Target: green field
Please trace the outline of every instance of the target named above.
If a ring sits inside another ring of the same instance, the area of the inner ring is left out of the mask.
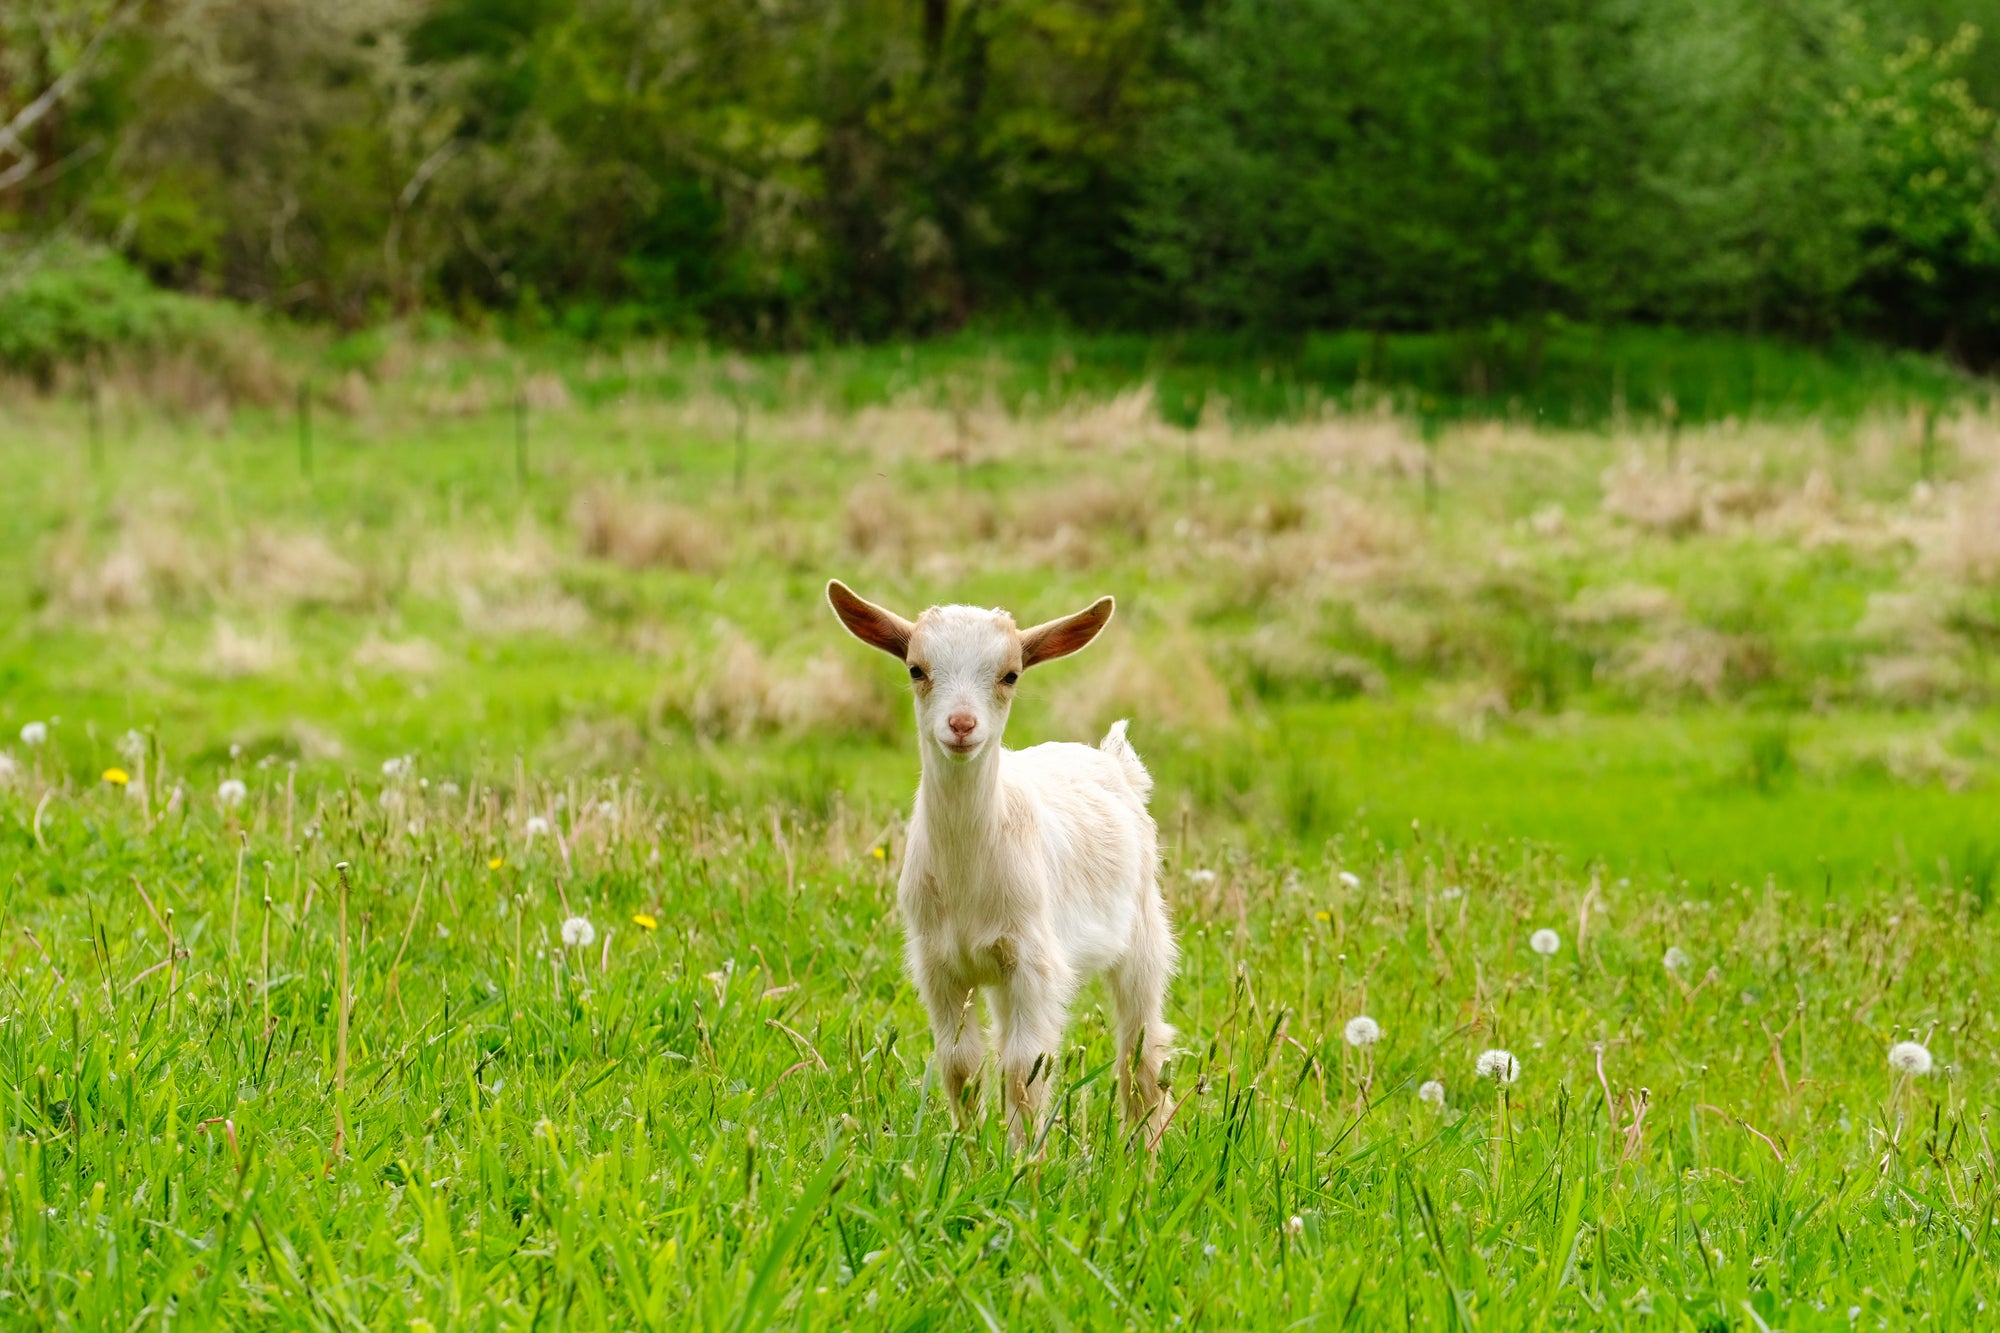
[[[1980,1327],[2000,1289],[1991,1225],[1995,952],[1984,916],[2000,875],[2000,441],[1983,386],[1920,363],[1655,335],[1578,336],[1566,412],[1447,392],[1467,345],[1403,343],[1401,389],[1355,382],[1368,339],[1268,350],[1030,337],[742,362],[676,346],[525,351],[393,330],[282,353],[239,393],[167,361],[110,374],[83,400],[15,392],[0,448],[0,870],[12,935],[0,1032],[0,1297],[8,1323],[52,1327],[1374,1327]],[[901,970],[892,878],[917,757],[897,673],[842,633],[820,599],[829,574],[909,613],[938,600],[998,604],[1038,620],[1114,592],[1120,615],[1095,647],[1026,681],[1009,739],[1092,738],[1121,716],[1155,773],[1169,897],[1183,936],[1175,1120],[1155,1156],[1122,1141],[1112,1111],[1109,1035],[1095,988],[1080,1006],[1042,1161],[1010,1160],[997,1117],[962,1135],[927,1092],[928,1035]],[[1628,396],[1703,369],[1716,410],[1652,411],[1599,393],[1608,347]],[[1885,1051],[1912,1036],[1936,1054],[1931,1075],[1895,1075]],[[1521,1057],[1505,1092],[1472,1072],[1490,1047]],[[1360,1012],[1387,1034],[1367,1051],[1340,1038]],[[569,916],[593,922],[590,948],[560,943]]]

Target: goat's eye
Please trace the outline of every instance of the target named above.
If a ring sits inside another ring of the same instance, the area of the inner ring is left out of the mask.
[[[1019,677],[1017,672],[1010,671],[1001,677],[1001,683],[1005,685],[1012,686],[1016,684]]]
[[[912,665],[909,669],[910,678],[916,682],[920,682],[926,679],[926,675],[924,670],[921,666]]]

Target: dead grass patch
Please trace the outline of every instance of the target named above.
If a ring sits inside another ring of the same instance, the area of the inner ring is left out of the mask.
[[[778,665],[734,626],[721,626],[717,643],[680,710],[700,735],[741,739],[764,731],[791,734],[887,734],[892,728],[892,704],[885,690],[871,679],[862,677],[844,657],[830,649],[790,668]]]
[[[1727,634],[1703,626],[1687,625],[1670,629],[1666,633],[1624,644],[1597,668],[1599,676],[1646,696],[1675,699],[1699,696],[1712,701],[1769,676],[1770,649],[1754,636]]]
[[[423,638],[397,640],[385,639],[372,630],[354,650],[352,660],[357,667],[386,674],[417,677],[435,674],[442,664],[442,656],[434,644]]]
[[[578,495],[570,515],[585,555],[609,560],[629,570],[664,568],[695,572],[711,572],[728,562],[729,543],[724,533],[702,515],[685,507],[623,496],[601,486]]]
[[[1623,583],[1604,587],[1583,588],[1563,611],[1563,618],[1573,624],[1589,626],[1648,623],[1678,619],[1682,613],[1681,603],[1669,589],[1653,585]]]
[[[1220,727],[1233,713],[1228,691],[1209,664],[1198,636],[1182,629],[1143,646],[1126,639],[1100,657],[1094,652],[1081,672],[1051,689],[1051,719],[1065,737],[1093,740],[1120,717],[1143,718],[1148,726],[1192,730]]]
[[[268,674],[289,664],[293,656],[289,642],[280,629],[242,630],[225,620],[216,619],[204,667],[208,674],[223,679],[234,679]]]

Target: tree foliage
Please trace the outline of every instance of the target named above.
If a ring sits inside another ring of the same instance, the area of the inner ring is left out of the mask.
[[[0,135],[0,236],[78,235],[114,247],[159,282],[353,324],[422,307],[563,326],[585,335],[694,330],[766,342],[933,332],[986,312],[1141,327],[1438,329],[1625,318],[1814,335],[1866,331],[1984,359],[2000,348],[2000,221],[1994,183],[2000,70],[1980,54],[1981,0],[1789,0],[1751,7],[1714,0],[835,0],[350,0],[0,0],[0,117],[46,103],[23,133]]]

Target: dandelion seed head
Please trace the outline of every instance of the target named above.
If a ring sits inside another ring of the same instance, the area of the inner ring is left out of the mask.
[[[1345,887],[1351,889],[1360,887],[1361,882],[1360,877],[1352,871],[1343,870],[1338,873],[1337,879]]]
[[[381,764],[381,772],[384,777],[394,780],[408,777],[414,769],[414,758],[408,754],[387,759]]]
[[[48,733],[47,724],[41,721],[31,721],[22,726],[19,735],[21,742],[25,745],[32,747],[40,746],[46,742]]]
[[[527,838],[532,839],[538,836],[545,836],[550,832],[550,826],[548,820],[540,816],[531,816],[525,821],[524,830]]]
[[[1213,884],[1216,880],[1217,876],[1214,870],[1207,868],[1197,868],[1188,871],[1188,878],[1192,883],[1205,886]]]
[[[1287,1220],[1284,1228],[1287,1235],[1292,1236],[1298,1236],[1303,1233],[1304,1225],[1302,1217],[1298,1215],[1292,1215]]]
[[[1502,1085],[1510,1084],[1517,1080],[1520,1072],[1520,1063],[1509,1050],[1495,1048],[1484,1051],[1477,1058],[1475,1070],[1478,1077],[1491,1080]]]
[[[224,807],[233,807],[242,803],[248,796],[247,785],[239,779],[230,778],[222,781],[217,788],[217,799]]]
[[[596,940],[596,930],[589,920],[580,916],[572,916],[563,922],[561,929],[561,937],[565,946],[575,948],[588,947]]]
[[[1560,949],[1561,941],[1559,934],[1555,930],[1545,927],[1532,932],[1530,939],[1530,946],[1533,951],[1542,956],[1552,956]]]
[[[1893,1044],[1888,1053],[1888,1061],[1892,1069],[1902,1074],[1912,1076],[1923,1076],[1929,1074],[1933,1067],[1933,1057],[1924,1045],[1914,1041],[1906,1041]]]
[[[1687,969],[1691,964],[1690,956],[1678,946],[1668,946],[1663,956],[1663,965],[1668,972],[1678,973]]]
[[[143,757],[146,747],[145,737],[136,730],[128,730],[118,743],[117,748],[120,755],[128,760],[135,763]]]
[[[1359,1015],[1349,1020],[1345,1026],[1344,1035],[1349,1045],[1359,1048],[1371,1046],[1380,1040],[1382,1032],[1376,1020],[1366,1015]]]
[[[1417,1090],[1417,1096],[1420,1102],[1442,1109],[1445,1104],[1447,1092],[1442,1082],[1434,1079],[1423,1082]]]
[[[1446,901],[1456,901],[1463,896],[1464,891],[1461,886],[1453,885],[1442,889],[1441,898]]]

